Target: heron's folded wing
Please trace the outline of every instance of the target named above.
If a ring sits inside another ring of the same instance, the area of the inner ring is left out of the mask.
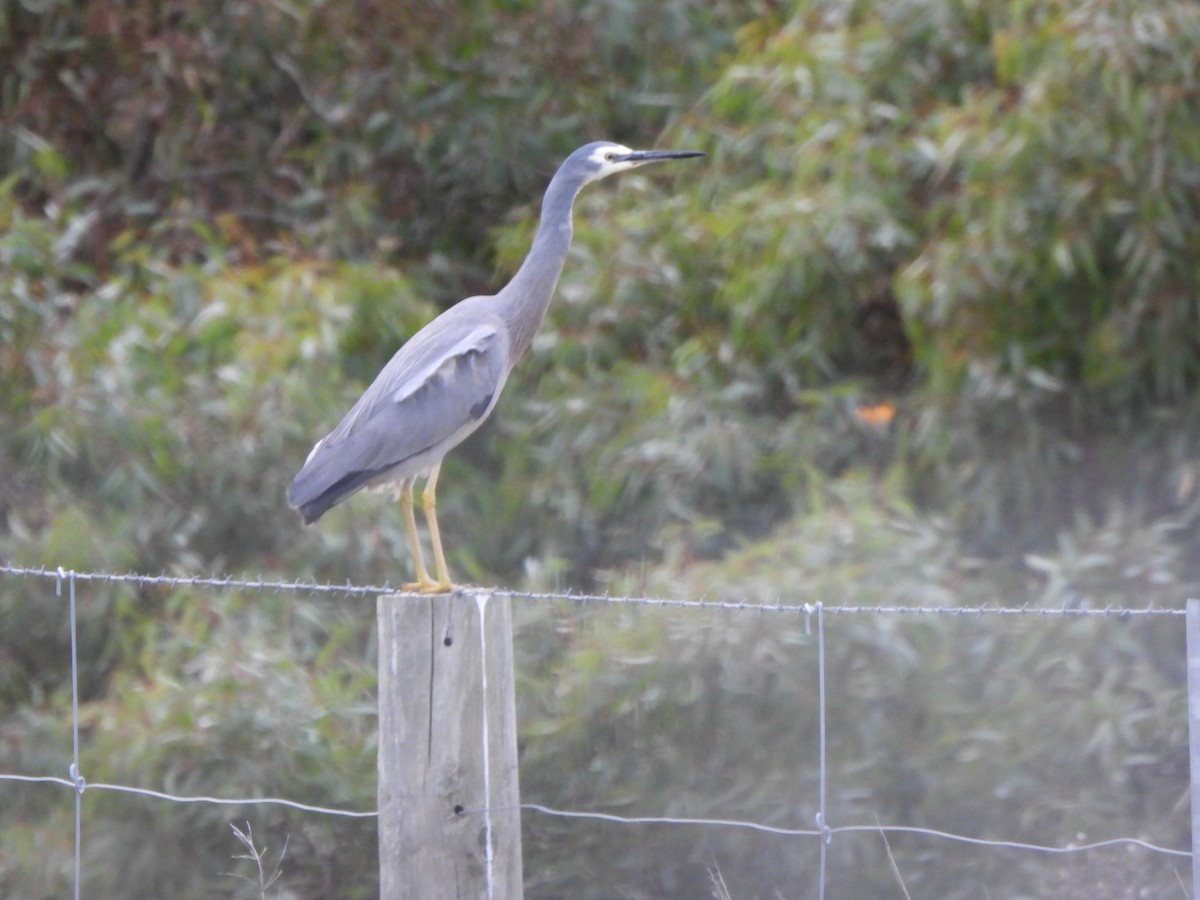
[[[507,376],[507,341],[505,333],[490,323],[481,323],[451,342],[423,347],[405,357],[402,351],[388,364],[336,429],[318,444],[288,490],[292,506],[301,506],[331,489],[344,488],[330,504],[410,460],[434,451],[445,452],[473,431],[491,409]]]

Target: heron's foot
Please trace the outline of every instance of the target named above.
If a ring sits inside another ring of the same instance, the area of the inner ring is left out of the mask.
[[[405,584],[400,587],[400,591],[406,593],[436,594],[451,593],[456,589],[456,585],[449,581],[440,581],[432,579],[422,579],[415,582]]]

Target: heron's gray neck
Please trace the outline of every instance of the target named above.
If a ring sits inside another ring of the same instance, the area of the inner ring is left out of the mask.
[[[504,307],[501,313],[511,327],[511,359],[515,361],[529,346],[548,309],[572,239],[572,205],[583,183],[577,180],[560,178],[561,172],[552,179],[543,200],[540,222],[529,253],[515,276],[496,296]]]

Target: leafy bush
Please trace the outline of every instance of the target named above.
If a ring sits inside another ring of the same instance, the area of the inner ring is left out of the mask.
[[[824,508],[717,562],[668,565],[617,578],[607,585],[614,595],[793,605],[795,613],[636,606],[528,610],[517,647],[525,653],[517,695],[523,740],[522,795],[528,802],[623,815],[738,819],[811,830],[818,807],[818,717],[816,613],[802,611],[804,603],[824,602],[830,825],[908,825],[985,838],[1057,845],[1133,836],[1178,849],[1189,845],[1187,815],[1177,806],[1188,768],[1182,635],[1178,620],[873,613],[871,607],[1022,605],[1051,609],[1145,602],[1169,607],[1196,584],[1180,578],[1187,562],[1166,533],[1120,520],[1081,529],[1060,548],[1022,569],[970,558],[945,522],[925,520],[866,482],[846,481],[823,495]],[[727,827],[619,826],[530,815],[523,842],[531,895],[709,896],[709,871],[719,870],[732,896],[772,896],[816,880],[816,839],[775,837]],[[1040,885],[1061,882],[1063,896],[1078,896],[1090,865],[1132,866],[1123,849],[1090,853],[1086,862],[982,849],[916,836],[865,834],[835,834],[829,853],[829,889],[846,896],[885,896],[900,892],[888,853],[913,896],[1038,895]],[[1174,860],[1151,854],[1139,861],[1140,887],[1164,898],[1177,889]],[[1117,879],[1088,896],[1126,897]]]
[[[67,495],[79,492],[102,524],[109,553],[122,546],[123,565],[151,571],[172,566],[189,570],[233,567],[278,550],[288,534],[279,528],[286,479],[322,426],[332,427],[328,411],[350,402],[354,388],[346,376],[377,368],[384,360],[372,355],[379,330],[411,331],[431,313],[397,273],[348,265],[303,265],[278,258],[257,266],[163,269],[146,265],[134,280],[122,277],[109,280],[54,333],[53,365],[42,365],[32,380],[43,405],[6,439],[10,459],[35,461],[55,492],[47,495],[51,517]]]
[[[81,768],[90,782],[143,787],[185,795],[283,798],[333,808],[368,811],[375,805],[375,671],[368,659],[371,614],[364,615],[358,600],[316,600],[296,595],[143,588],[141,612],[130,607],[126,588],[88,582],[77,585],[82,645]],[[83,880],[85,894],[193,897],[232,896],[237,884],[229,877],[238,848],[229,831],[230,822],[253,822],[256,833],[277,850],[287,842],[283,881],[294,896],[366,897],[377,894],[376,820],[342,819],[272,806],[177,805],[124,793],[95,790],[84,795]],[[0,861],[0,884],[10,896],[59,896],[71,873],[69,794],[47,786],[8,795],[0,818],[7,834],[39,833],[45,842],[40,853],[24,853],[6,839],[6,854]],[[5,772],[66,775],[71,744],[69,688],[65,678],[5,721],[0,766]],[[86,674],[95,664],[96,613],[117,609],[121,663],[102,686],[88,682]],[[51,605],[40,590],[24,593],[25,609],[36,606],[66,625],[65,600]],[[65,646],[42,649],[43,660],[69,661]],[[46,846],[62,846],[62,853],[47,854]]]
[[[1009,6],[914,0],[898,3],[803,3],[781,28],[745,28],[737,54],[694,112],[669,131],[666,143],[709,150],[709,158],[657,191],[630,177],[619,191],[595,191],[582,201],[577,242],[536,370],[517,370],[536,389],[515,430],[535,429],[531,444],[562,450],[548,426],[564,420],[587,386],[592,417],[621,423],[597,433],[610,448],[670,443],[713,447],[700,426],[680,434],[668,411],[693,396],[730,432],[751,436],[738,477],[713,485],[706,473],[726,468],[716,448],[691,468],[688,484],[645,497],[657,517],[685,524],[697,506],[735,524],[740,507],[781,492],[799,512],[813,469],[835,474],[849,465],[900,464],[920,501],[951,513],[991,553],[1047,542],[1080,511],[1102,517],[1114,501],[1154,515],[1195,516],[1196,420],[1195,265],[1200,164],[1190,123],[1199,112],[1193,87],[1200,13],[1189,3]],[[572,496],[581,477],[590,495],[612,496],[632,479],[627,467],[570,466],[548,473],[535,496]],[[884,399],[898,408],[885,440],[852,440],[854,409]],[[501,242],[510,268],[525,241],[514,236]],[[608,550],[653,541],[654,529],[630,526],[638,537]],[[788,448],[770,436],[822,431]],[[821,414],[839,403],[848,416]]]
[[[118,2],[14,8],[0,34],[0,52],[9,60],[0,94],[0,169],[21,173],[25,195],[35,202],[72,180],[93,199],[107,224],[93,232],[91,251],[103,259],[109,239],[131,222],[181,260],[201,248],[186,225],[228,214],[250,235],[308,243],[318,255],[394,253],[415,260],[437,250],[478,264],[487,257],[486,227],[501,217],[515,191],[531,191],[549,163],[589,137],[651,135],[704,84],[735,27],[755,14],[755,4],[670,0],[651,8],[617,2],[499,3],[483,0],[454,4],[278,4],[241,0],[220,6],[130,10]]]

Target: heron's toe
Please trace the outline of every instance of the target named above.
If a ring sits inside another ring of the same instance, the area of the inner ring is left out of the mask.
[[[428,579],[402,585],[400,591],[404,593],[436,594],[451,593],[456,589],[456,585],[448,581],[440,581]]]

